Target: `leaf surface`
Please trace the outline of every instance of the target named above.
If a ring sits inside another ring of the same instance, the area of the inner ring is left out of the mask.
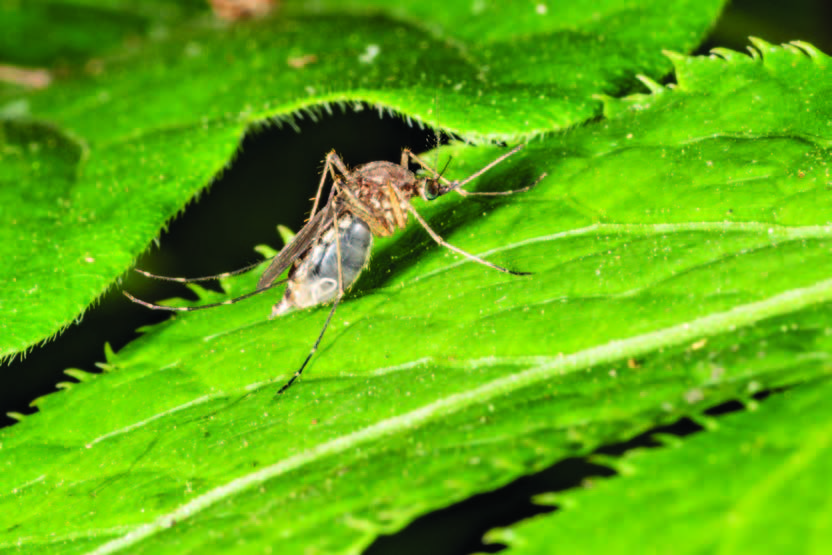
[[[419,515],[494,488],[560,460],[763,389],[800,384],[829,374],[832,228],[828,227],[829,58],[807,45],[774,47],[758,41],[754,58],[729,52],[706,58],[674,57],[678,87],[665,89],[649,81],[653,94],[604,101],[607,119],[540,140],[472,183],[476,190],[505,190],[528,184],[544,170],[548,175],[533,192],[497,199],[461,199],[449,195],[415,207],[452,243],[533,276],[508,276],[471,263],[439,247],[418,226],[378,243],[373,263],[339,310],[318,354],[302,379],[276,402],[273,394],[303,360],[327,313],[325,306],[266,321],[275,294],[220,309],[188,313],[147,330],[142,338],[108,359],[105,376],[72,373],[83,382],[39,401],[40,413],[0,433],[0,545],[65,552],[248,552],[274,546],[286,551],[358,552],[380,534],[397,530]],[[499,155],[500,148],[454,146],[449,178],[465,176]],[[229,296],[252,290],[258,271],[225,281]],[[204,290],[201,303],[228,297]]]
[[[559,496],[565,510],[490,534],[491,539],[509,544],[513,553],[548,553],[553,544],[567,545],[581,553],[664,553],[742,553],[808,553],[825,551],[832,542],[829,531],[830,513],[826,493],[830,489],[832,432],[829,399],[832,392],[828,379],[782,393],[749,411],[710,422],[709,431],[673,444],[668,449],[635,451],[615,463],[624,477],[595,484],[590,489]]]
[[[670,7],[658,0],[631,8],[619,2],[586,2],[598,19],[587,18],[572,4],[540,13],[488,4],[472,15],[469,2],[422,3],[391,9],[371,9],[321,3],[318,10],[287,8],[269,19],[231,26],[203,18],[187,19],[188,8],[157,20],[148,15],[158,3],[124,9],[150,26],[163,25],[167,32],[138,34],[139,47],[117,51],[74,69],[43,92],[0,97],[0,114],[15,131],[8,137],[0,136],[0,162],[14,171],[6,180],[10,194],[28,200],[0,207],[0,238],[5,262],[0,271],[0,358],[22,353],[68,326],[127,270],[167,223],[230,162],[246,130],[272,122],[289,123],[296,117],[363,103],[452,131],[468,139],[517,141],[585,121],[599,114],[598,93],[618,94],[634,86],[636,72],[658,78],[671,68],[661,49],[691,50],[722,7],[722,0],[681,1]],[[23,11],[43,29],[55,23],[39,11]],[[101,21],[100,25],[119,43],[128,31]],[[119,13],[119,3],[107,4],[107,14]],[[88,44],[78,52],[93,52]]]

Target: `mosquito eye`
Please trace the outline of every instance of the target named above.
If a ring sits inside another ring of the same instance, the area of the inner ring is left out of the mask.
[[[440,190],[438,182],[434,181],[427,181],[425,187],[425,197],[429,200],[433,200],[442,195]]]

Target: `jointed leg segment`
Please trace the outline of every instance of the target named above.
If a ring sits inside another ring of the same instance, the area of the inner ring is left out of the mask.
[[[310,220],[316,215],[327,174],[332,178],[333,184],[337,183],[338,179],[335,173],[333,166],[345,177],[349,174],[349,170],[333,149],[327,154],[324,167],[309,218]]]
[[[530,272],[521,272],[513,271],[492,263],[477,256],[461,249],[447,242],[428,225],[428,224],[408,202],[406,205],[408,210],[434,240],[438,244],[462,255],[471,260],[479,263],[496,270],[514,275],[530,275]],[[398,190],[394,189],[396,195],[401,198]]]
[[[328,327],[333,317],[337,307],[344,294],[344,284],[341,262],[340,227],[339,229],[336,201],[332,200],[327,204],[331,208],[335,232],[338,278],[338,287],[332,307],[322,329],[314,344],[301,366],[293,375],[278,391],[275,396],[279,396],[289,388],[300,376],[317,350]]]

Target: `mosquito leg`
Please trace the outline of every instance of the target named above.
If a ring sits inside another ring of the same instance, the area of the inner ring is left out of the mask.
[[[429,165],[416,155],[408,151],[409,157],[424,168],[432,173],[444,183],[448,185],[454,184],[458,187],[462,186],[475,179],[503,161],[507,158],[513,155],[524,148],[526,144],[520,144],[509,151],[503,154],[461,182],[452,182],[441,176]]]
[[[407,155],[413,160],[432,173],[448,187],[448,192],[452,190],[464,197],[473,196],[503,196],[526,192],[532,189],[546,177],[547,173],[541,174],[534,183],[525,187],[507,191],[493,192],[470,192],[462,189],[463,186],[492,168],[510,156],[522,149],[525,145],[521,144],[496,159],[481,169],[462,181],[450,181],[445,178],[417,156],[407,151]]]
[[[523,272],[513,271],[492,263],[457,247],[447,242],[431,228],[428,224],[408,202],[406,205],[408,210],[429,234],[434,240],[438,244],[462,255],[471,260],[502,272],[514,275],[531,275],[531,272]],[[395,190],[397,196],[401,197],[399,191]]]
[[[286,391],[301,375],[304,370],[317,350],[322,339],[328,327],[338,305],[340,300],[340,296],[336,296],[332,308],[318,337],[303,363],[299,369],[295,373],[278,391],[274,397],[278,397]]]
[[[192,307],[181,307],[167,306],[151,303],[137,298],[125,291],[121,291],[128,299],[135,303],[150,309],[174,312],[188,312],[200,310],[233,304],[249,298],[269,290],[274,287],[284,284],[287,280],[281,280],[273,283],[268,286],[251,292],[222,302],[203,305]]]
[[[544,171],[532,184],[525,187],[507,191],[489,192],[473,192],[467,191],[458,186],[452,189],[463,197],[474,196],[502,196],[525,192],[529,191],[538,185],[547,175]]]
[[[455,190],[465,185],[488,171],[506,159],[525,147],[524,143],[515,147],[494,160],[476,172],[472,174],[462,181],[450,181],[436,172],[435,170],[418,156],[408,151],[408,156],[415,162],[430,172],[451,190]]]
[[[337,210],[335,201],[330,203],[332,207],[332,214],[335,231],[336,256],[338,275],[338,289],[337,296],[340,298],[344,294],[342,264],[341,265],[342,257],[340,239],[340,231]]]
[[[327,174],[332,174],[332,166],[331,157],[338,157],[334,150],[328,153],[325,159],[325,165],[321,175],[321,178],[317,189],[309,219],[311,220],[315,215],[317,211],[324,185],[326,180]]]
[[[309,218],[311,220],[317,212],[321,196],[327,175],[330,175],[334,184],[338,180],[334,170],[337,169],[345,178],[350,172],[333,149],[327,155],[325,161],[325,166],[323,171],[321,177]]]
[[[318,348],[340,301],[344,293],[341,263],[340,236],[338,224],[336,203],[334,201],[330,203],[335,229],[336,250],[338,266],[338,290],[329,314],[319,335],[310,351],[301,366],[289,380],[278,391],[274,397],[278,397],[283,393],[299,378]]]
[[[149,278],[155,279],[163,281],[168,281],[180,283],[189,283],[221,279],[241,274],[253,269],[264,262],[260,261],[235,270],[214,275],[191,278],[164,276],[158,275],[136,268],[135,267],[134,271]]]
[[[446,185],[450,186],[453,183],[440,174],[430,165],[408,149],[404,149],[402,155],[403,160],[402,164],[404,167],[408,167],[408,162],[404,161],[405,157],[421,166],[424,169],[431,173],[436,178],[440,180]]]

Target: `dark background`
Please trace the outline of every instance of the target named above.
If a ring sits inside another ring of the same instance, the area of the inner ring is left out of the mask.
[[[371,109],[322,117],[317,121],[299,120],[300,134],[288,126],[264,129],[249,133],[230,168],[161,235],[161,248],[150,248],[136,266],[158,274],[178,276],[203,276],[237,268],[260,259],[252,247],[267,243],[278,250],[282,245],[274,228],[278,223],[298,231],[309,211],[325,153],[334,148],[351,167],[374,160],[398,160],[403,146],[418,152],[434,147],[436,140],[433,130],[413,128],[398,118],[382,117]],[[135,328],[167,318],[167,314],[151,311],[128,302],[117,287],[86,313],[83,320],[46,345],[35,349],[24,358],[0,367],[0,427],[15,422],[4,416],[6,412],[32,413],[29,403],[39,396],[55,391],[56,383],[71,379],[62,373],[67,367],[96,372],[96,363],[104,360],[103,346],[106,341],[116,352],[136,336]],[[479,550],[492,552],[499,547],[480,545],[481,535],[493,526],[506,525],[544,510],[530,502],[530,495],[575,486],[588,477],[611,474],[610,470],[576,459],[564,461],[537,475],[526,477],[497,491],[480,495],[417,520],[398,535],[380,538],[367,553],[461,553]],[[822,51],[832,55],[832,3],[828,0],[739,0],[730,5],[707,40],[696,53],[702,54],[717,46],[745,51],[748,36],[755,36],[775,44],[799,39],[813,44]],[[130,274],[122,286],[143,299],[154,300],[187,295],[185,288]],[[651,445],[646,435],[628,444],[609,447],[604,452],[617,453],[636,445]],[[696,426],[686,420],[666,431],[683,434],[697,430]]]

